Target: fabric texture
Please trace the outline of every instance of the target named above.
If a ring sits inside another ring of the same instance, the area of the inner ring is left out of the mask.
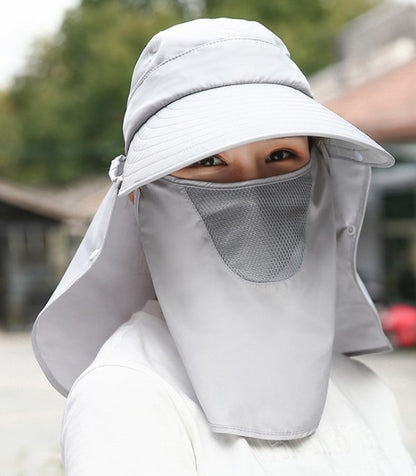
[[[149,300],[144,309],[119,328],[103,347],[94,362],[75,383],[68,398],[62,429],[63,458],[67,476],[115,476],[163,475],[180,476],[257,476],[335,476],[410,476],[416,474],[415,467],[401,441],[396,404],[391,393],[378,378],[364,365],[345,356],[334,355],[326,405],[319,428],[312,436],[293,442],[279,442],[214,433],[210,429],[194,394],[157,302]]]

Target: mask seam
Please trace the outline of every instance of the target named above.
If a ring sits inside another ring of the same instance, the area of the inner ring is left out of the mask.
[[[134,213],[136,220],[136,221],[139,226],[139,210],[141,197],[140,196],[141,192],[139,187],[138,189],[135,189],[133,193],[134,195]]]
[[[373,166],[379,168],[385,168],[384,164],[380,166],[380,163],[378,162],[366,160],[361,162],[351,157],[349,157],[333,154],[331,152],[330,156],[332,160],[342,160],[351,162],[359,164],[362,166]]]
[[[314,431],[316,427],[312,429],[302,429],[298,431],[294,432],[286,431],[288,432],[270,432],[266,431],[264,432],[256,430],[251,428],[234,426],[226,425],[216,424],[208,420],[208,423],[215,428],[222,429],[230,429],[250,432],[259,435],[266,436],[264,435],[273,436],[296,436],[299,438],[306,436],[310,434]]]
[[[349,146],[349,143],[348,145],[344,145],[338,142],[332,147],[335,149],[342,149],[348,151],[356,151],[365,152],[369,151],[369,148],[364,146],[365,145],[359,145],[354,143],[350,143],[354,145]],[[338,140],[342,140],[344,139],[340,139]]]
[[[265,178],[266,179],[252,179],[257,182],[251,184],[249,180],[237,182],[213,182],[201,180],[184,179],[170,175],[161,178],[160,180],[164,181],[185,187],[189,187],[198,189],[215,190],[235,190],[239,188],[250,188],[266,186],[271,184],[287,182],[302,177],[312,170],[312,159],[310,159],[308,163],[299,169],[288,173]],[[261,183],[260,180],[270,180],[266,183]]]
[[[328,172],[328,176],[331,176],[331,171],[332,173],[331,166],[331,159],[329,154],[328,149],[325,143],[323,143],[317,146],[317,147],[320,152],[327,171]]]
[[[365,210],[369,192],[371,177],[371,170],[368,165],[365,176],[365,185],[361,187],[361,192],[358,210],[354,220],[354,224],[356,228],[356,235],[353,237],[350,254],[351,278],[362,299],[362,305],[367,306],[373,317],[373,321],[378,324],[380,334],[384,336],[384,334],[381,328],[379,317],[376,312],[368,301],[367,297],[361,287],[360,282],[360,278],[358,274],[356,262],[358,245],[364,219]]]

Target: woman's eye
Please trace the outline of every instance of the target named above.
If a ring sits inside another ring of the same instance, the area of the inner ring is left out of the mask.
[[[214,155],[207,158],[201,160],[196,163],[195,165],[199,166],[208,167],[220,165],[224,165],[224,162],[219,157]]]
[[[266,160],[266,162],[274,162],[287,159],[294,158],[295,154],[292,152],[288,150],[283,149],[279,149],[274,151],[270,153]]]

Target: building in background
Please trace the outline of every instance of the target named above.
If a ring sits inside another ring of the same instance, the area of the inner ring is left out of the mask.
[[[98,206],[110,182],[104,177],[67,188],[53,191],[48,191],[13,185],[9,183],[0,182],[0,326],[5,329],[14,330],[30,328],[35,318],[46,302],[56,286]]]
[[[337,46],[339,58],[337,62],[310,78],[313,91],[317,99],[364,131],[380,143],[395,156],[397,162],[395,168],[388,170],[374,169],[367,210],[358,251],[358,264],[359,270],[373,298],[381,300],[396,300],[416,302],[416,4],[385,3],[348,24],[339,35]]]

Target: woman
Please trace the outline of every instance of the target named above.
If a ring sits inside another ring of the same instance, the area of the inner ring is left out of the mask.
[[[355,252],[368,189],[370,166],[389,167],[393,157],[367,136],[313,100],[306,79],[291,59],[282,41],[259,23],[230,19],[202,19],[175,26],[156,35],[145,48],[135,68],[124,123],[126,154],[115,159],[109,172],[114,182],[65,276],[33,327],[34,350],[46,375],[59,392],[69,396],[63,426],[63,454],[67,475],[175,475],[294,474],[345,475],[414,474],[414,467],[400,439],[391,394],[367,368],[346,356],[390,349],[373,306],[355,270]]]

